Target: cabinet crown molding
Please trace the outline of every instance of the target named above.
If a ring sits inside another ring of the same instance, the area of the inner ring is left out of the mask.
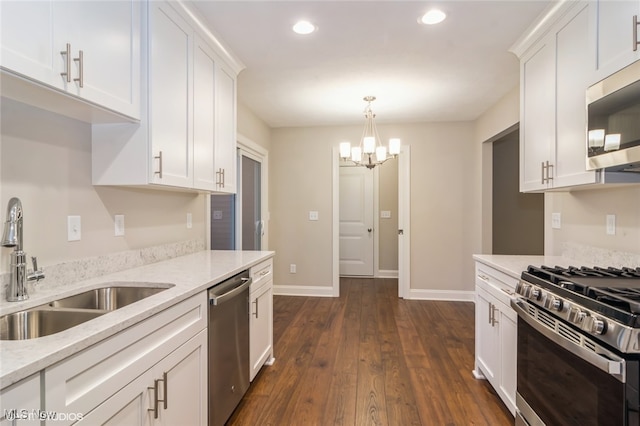
[[[529,27],[511,47],[508,52],[514,53],[519,59],[526,53],[531,46],[547,34],[553,25],[564,16],[572,9],[587,4],[583,1],[579,0],[559,0],[550,4],[533,22]]]

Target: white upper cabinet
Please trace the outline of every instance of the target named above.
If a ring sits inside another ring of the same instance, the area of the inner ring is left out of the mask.
[[[528,48],[521,58],[521,108],[520,139],[520,188],[521,192],[547,190],[596,183],[600,176],[596,171],[587,171],[585,166],[586,152],[586,101],[585,96],[589,74],[588,69],[592,62],[593,54],[587,42],[589,16],[587,3],[576,3],[543,38]]]
[[[598,0],[592,3],[591,12],[591,22],[590,39],[596,50],[595,67],[595,73],[592,77],[590,84],[597,82],[635,61],[640,59],[640,47],[637,43],[640,39],[640,29],[636,23],[634,27],[634,18],[640,23],[640,0],[613,1],[609,0]]]
[[[92,130],[92,172],[94,185],[128,185],[235,193],[236,117],[236,76],[243,66],[225,51],[218,49],[219,42],[194,19],[195,11],[188,11],[182,2],[151,1],[142,12],[148,15],[148,32],[144,32],[142,86],[142,116],[139,124],[110,125],[93,125]]]
[[[150,31],[149,114],[152,173],[150,177],[152,183],[182,187],[190,187],[193,183],[192,165],[193,157],[191,137],[192,133],[190,116],[192,109],[190,103],[192,90],[191,65],[193,31],[184,19],[169,5],[159,2],[150,4]]]
[[[2,28],[1,33],[1,66],[4,72],[2,94],[41,107],[87,121],[116,121],[137,120],[140,116],[140,62],[141,2],[134,0],[124,1],[2,1],[0,7]],[[62,100],[60,94],[73,95],[74,104]],[[103,111],[92,113],[93,109]],[[26,80],[32,85],[25,85]]]

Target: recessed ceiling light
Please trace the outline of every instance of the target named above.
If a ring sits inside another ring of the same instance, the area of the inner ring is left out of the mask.
[[[446,14],[442,11],[437,9],[432,9],[423,15],[418,21],[420,23],[430,25],[436,24],[442,22],[446,18]]]
[[[301,20],[296,23],[293,27],[293,31],[298,34],[304,35],[309,34],[315,31],[316,27],[311,23],[309,21]]]

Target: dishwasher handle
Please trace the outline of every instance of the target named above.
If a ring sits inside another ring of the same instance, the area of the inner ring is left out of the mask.
[[[249,287],[252,282],[252,278],[244,278],[244,277],[229,286],[220,285],[220,290],[216,286],[209,290],[209,304],[215,306],[220,305],[231,299],[236,295],[242,292]]]

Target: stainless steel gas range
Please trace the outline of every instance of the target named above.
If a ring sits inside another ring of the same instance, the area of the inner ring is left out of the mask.
[[[510,302],[518,314],[516,425],[589,425],[640,426],[640,267],[629,268],[539,267],[530,266],[522,274],[516,289],[518,297]]]

